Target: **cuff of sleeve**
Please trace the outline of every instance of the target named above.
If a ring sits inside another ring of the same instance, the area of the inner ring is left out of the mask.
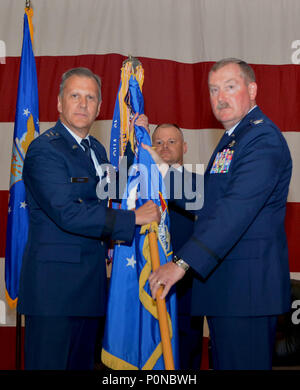
[[[133,238],[135,230],[135,215],[134,211],[124,210],[116,210],[107,208],[106,212],[104,228],[101,237],[102,238],[110,237],[113,240],[117,240],[122,241],[131,242]]]
[[[222,259],[217,256],[214,252],[203,243],[196,238],[192,237],[188,244],[181,248],[177,255],[189,264],[190,267],[195,271],[203,278],[207,278],[214,269],[218,266]]]

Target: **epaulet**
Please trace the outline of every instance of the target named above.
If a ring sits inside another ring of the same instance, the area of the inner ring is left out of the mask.
[[[61,137],[60,133],[56,132],[53,127],[52,129],[50,129],[46,131],[41,135],[45,138],[47,138],[50,142],[50,140],[57,139]]]
[[[264,123],[264,119],[257,119],[255,120],[250,120],[250,123],[254,124],[252,125],[257,125],[263,123]]]

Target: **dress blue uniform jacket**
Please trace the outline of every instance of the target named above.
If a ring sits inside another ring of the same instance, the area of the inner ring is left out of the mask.
[[[185,276],[176,285],[176,292],[178,308],[179,351],[180,361],[180,369],[199,369],[201,364],[203,325],[203,317],[192,318],[191,311],[191,302],[194,273],[191,267]],[[190,190],[195,194],[196,187],[197,174],[188,172],[183,168],[182,174],[174,175],[173,180],[170,181],[170,200],[168,204],[170,219],[170,231],[173,253],[176,255],[181,247],[187,242],[192,235],[194,230],[195,216],[195,212],[186,210],[187,203],[191,203]],[[183,195],[178,199],[173,199],[176,192],[175,186],[180,186]],[[199,176],[197,180],[202,180]],[[187,176],[188,180],[183,179]]]
[[[106,291],[107,282],[105,260],[106,245],[104,241],[108,238],[129,241],[133,238],[135,225],[135,214],[131,211],[107,209],[107,201],[99,201],[96,195],[96,185],[99,180],[92,162],[59,120],[55,127],[45,132],[31,143],[24,162],[23,179],[25,184],[30,215],[28,240],[23,259],[18,304],[18,311],[27,315],[76,316],[101,316],[105,314]],[[90,136],[91,145],[100,164],[108,162],[104,147],[94,138]]]
[[[178,256],[184,259],[197,273],[198,277],[193,286],[193,315],[228,316],[259,316],[274,315],[290,310],[290,285],[287,244],[284,226],[286,203],[292,167],[291,156],[286,142],[279,129],[256,107],[242,119],[231,136],[225,134],[220,141],[208,164],[204,180],[205,191],[203,208],[200,210],[192,238],[179,250]],[[219,151],[226,153],[226,149],[233,151],[231,163],[229,157],[232,152],[227,153],[227,161],[224,165],[224,173],[214,173],[213,164]]]
[[[192,172],[188,172],[183,167],[183,171],[177,173],[176,170],[172,170],[175,174],[173,178],[171,175],[170,186],[170,200],[168,204],[170,219],[170,232],[173,254],[176,255],[181,247],[189,240],[193,233],[196,216],[195,215],[195,211],[186,210],[186,204],[195,201],[189,195],[190,192],[195,191],[196,185],[196,174]],[[190,306],[191,308],[191,293],[193,276],[193,272],[191,269],[184,279],[178,282],[176,286],[177,294],[177,298],[180,304],[180,314],[191,316]],[[175,197],[176,191],[176,185],[179,185],[181,190],[181,195],[178,200]],[[186,181],[188,188],[184,189],[184,177],[188,178]],[[188,197],[186,196],[188,192]]]

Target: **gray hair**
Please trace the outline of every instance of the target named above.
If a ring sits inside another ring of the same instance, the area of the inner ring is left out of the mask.
[[[63,74],[62,76],[60,85],[59,90],[59,94],[62,98],[66,81],[71,77],[75,75],[81,77],[87,77],[95,80],[97,85],[98,91],[98,100],[100,103],[102,98],[101,93],[101,80],[99,76],[93,73],[90,69],[83,67],[77,67],[79,68],[74,68],[70,69]]]
[[[236,64],[240,67],[243,78],[244,77],[246,84],[257,81],[256,80],[256,79],[254,71],[250,65],[244,61],[236,58],[225,58],[215,63],[212,67],[209,72],[209,76],[210,78],[210,74],[229,64]]]

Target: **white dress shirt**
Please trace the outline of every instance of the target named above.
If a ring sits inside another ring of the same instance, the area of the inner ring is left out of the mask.
[[[99,176],[100,182],[103,175],[103,171],[101,167],[92,148],[91,149],[91,156],[96,172],[96,174]],[[67,130],[75,139],[79,145],[83,150],[85,150],[83,146],[82,144],[81,146],[81,142],[83,138],[77,135],[64,124],[63,124],[64,126]],[[88,135],[84,138],[88,140],[88,141],[90,145],[89,135]]]

